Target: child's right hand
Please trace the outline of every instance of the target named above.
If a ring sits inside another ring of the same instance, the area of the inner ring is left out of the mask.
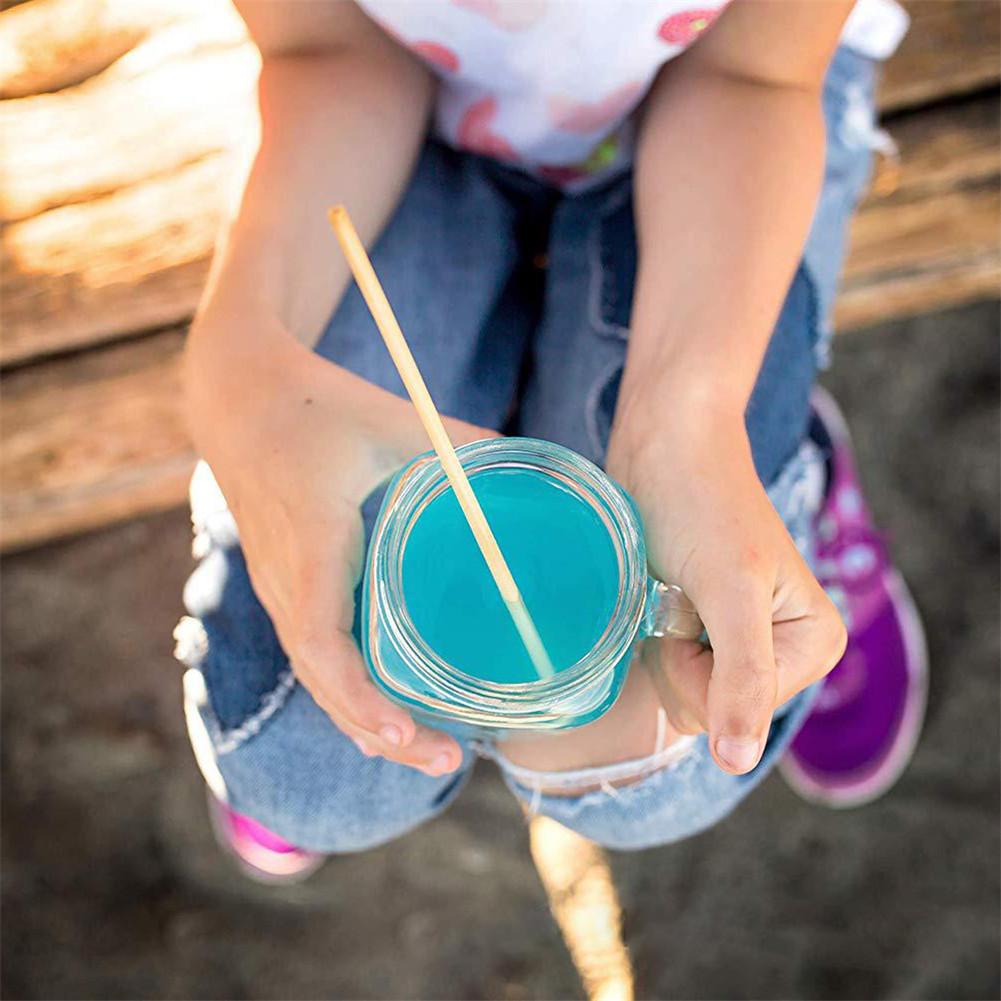
[[[270,616],[297,677],[337,726],[367,754],[377,754],[437,776],[458,768],[463,753],[455,740],[444,733],[416,725],[408,713],[385,698],[371,682],[352,634],[354,591],[362,573],[364,537],[359,505],[377,484],[428,445],[410,403],[372,385],[289,341],[254,374],[254,359],[233,359],[245,391],[228,395],[218,379],[209,380],[197,370],[198,359],[189,353],[187,378],[188,398],[196,440],[212,469],[236,521],[253,588]],[[455,444],[491,436],[495,433],[456,421],[446,421]]]

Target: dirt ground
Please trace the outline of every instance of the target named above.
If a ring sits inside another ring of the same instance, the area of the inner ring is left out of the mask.
[[[172,659],[170,632],[180,612],[180,587],[190,568],[186,512],[177,511],[9,558],[3,568],[2,994],[7,998],[466,998],[563,998],[583,995],[529,856],[524,820],[490,767],[483,766],[455,807],[431,825],[378,852],[335,859],[311,882],[293,890],[267,890],[245,882],[219,856],[206,826],[201,785],[184,738],[179,706],[180,668]],[[998,305],[984,304],[841,337],[827,383],[842,401],[855,431],[867,491],[928,622],[934,674],[926,733],[912,767],[889,797],[857,812],[832,813],[803,804],[774,775],[734,816],[690,843],[612,857],[640,998],[993,998],[999,994],[999,594]]]

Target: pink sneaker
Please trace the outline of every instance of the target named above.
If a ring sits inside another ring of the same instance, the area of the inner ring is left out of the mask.
[[[913,755],[923,721],[927,693],[928,659],[923,626],[907,586],[891,564],[861,494],[848,428],[836,404],[827,392],[817,389],[811,403],[820,426],[815,437],[829,437],[829,481],[827,495],[817,521],[817,576],[841,611],[848,630],[848,647],[840,662],[826,678],[811,712],[778,766],[789,785],[805,799],[833,807],[855,807],[881,796],[897,781]]]
[[[298,882],[304,880],[319,868],[326,859],[325,855],[295,847],[250,818],[237,812],[208,792],[207,796],[210,821],[217,840],[223,850],[234,858],[244,874],[255,881],[271,885]]]

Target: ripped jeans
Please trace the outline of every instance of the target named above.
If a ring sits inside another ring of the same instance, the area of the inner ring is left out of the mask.
[[[624,765],[551,776],[512,767],[492,749],[468,745],[460,771],[437,779],[379,758],[367,758],[340,732],[295,679],[269,619],[252,588],[232,518],[206,466],[201,466],[191,486],[197,567],[184,589],[188,614],[178,627],[178,655],[185,663],[186,715],[199,764],[215,793],[297,846],[325,852],[361,851],[389,841],[436,815],[457,796],[482,753],[497,759],[510,789],[524,804],[613,849],[636,848],[678,840],[708,827],[731,811],[772,768],[810,708],[812,689],[799,694],[777,713],[760,765],[745,777],[725,774],[712,762],[704,735],[656,752],[660,756],[626,765],[638,780],[616,787]],[[629,315],[637,264],[630,175],[576,197],[567,197],[500,164],[429,141],[396,212],[373,250],[374,263],[440,410],[481,425],[558,442],[600,464],[606,449],[628,342]],[[831,65],[824,96],[828,136],[827,172],[815,222],[768,347],[745,417],[756,469],[797,544],[809,555],[813,514],[820,501],[819,455],[806,438],[811,386],[827,347],[826,320],[840,271],[845,227],[869,173],[875,64],[842,48]],[[357,289],[351,286],[315,349],[324,357],[401,396],[402,386]],[[545,795],[540,791],[562,781],[593,790],[574,796]],[[363,508],[368,533],[379,504],[374,497]]]

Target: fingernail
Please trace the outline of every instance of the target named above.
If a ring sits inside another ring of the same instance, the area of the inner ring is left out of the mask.
[[[723,736],[716,741],[716,749],[717,755],[729,768],[738,773],[745,773],[751,770],[756,764],[760,755],[760,746],[758,741],[751,739],[745,739]]]
[[[426,768],[428,774],[435,778],[451,770],[451,763],[449,755],[443,753],[435,757]]]
[[[402,743],[403,737],[402,732],[396,725],[384,725],[379,732],[380,736],[384,741],[392,746],[399,747]]]

